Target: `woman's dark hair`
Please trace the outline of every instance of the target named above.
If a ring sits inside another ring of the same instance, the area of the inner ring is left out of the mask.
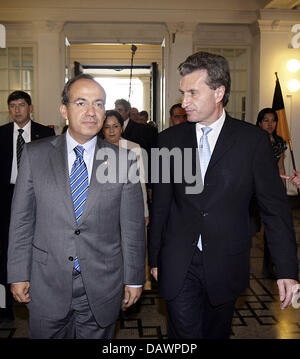
[[[273,136],[278,136],[276,132],[278,120],[278,116],[275,110],[271,108],[263,108],[258,114],[256,124],[256,126],[260,126],[260,125],[263,120],[265,115],[270,113],[274,115],[274,120],[276,121],[276,125],[275,129],[273,133]]]
[[[106,120],[109,117],[116,117],[121,126],[122,127],[123,127],[124,121],[122,117],[118,111],[112,110],[107,110],[105,114],[104,124]]]

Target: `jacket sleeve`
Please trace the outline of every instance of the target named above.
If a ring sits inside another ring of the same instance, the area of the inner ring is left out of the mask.
[[[257,146],[256,152],[253,158],[253,168],[256,196],[260,210],[261,217],[263,221],[267,241],[276,270],[278,279],[298,279],[298,272],[297,249],[291,211],[289,203],[283,183],[279,175],[278,165],[274,159],[270,142],[267,135],[263,134],[260,139]]]
[[[8,283],[12,283],[26,281],[30,281],[32,252],[32,244],[35,225],[36,202],[34,192],[32,175],[27,145],[25,144],[22,154],[22,158],[13,196],[10,227],[9,234],[8,263]]]

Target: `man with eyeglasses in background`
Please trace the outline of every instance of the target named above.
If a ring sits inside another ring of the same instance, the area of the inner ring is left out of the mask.
[[[28,303],[29,313],[30,338],[52,339],[110,339],[114,337],[115,324],[121,307],[125,310],[139,299],[145,279],[144,271],[145,255],[145,229],[142,189],[139,181],[130,181],[130,173],[135,173],[136,160],[128,158],[126,150],[108,143],[97,136],[104,122],[105,108],[105,91],[90,75],[82,74],[68,81],[63,90],[60,111],[63,118],[69,122],[68,130],[63,135],[25,146],[12,207],[8,257],[8,278],[14,298],[19,302]],[[116,171],[115,181],[105,180],[106,169]],[[106,154],[114,154],[115,163],[105,158]],[[125,161],[119,167],[119,156]],[[36,166],[37,158],[41,161],[42,166]]]
[[[169,111],[170,115],[170,125],[173,126],[178,125],[187,121],[187,116],[186,112],[184,108],[182,108],[181,103],[177,103],[171,107]]]
[[[7,261],[8,235],[10,218],[11,204],[14,188],[18,172],[18,167],[20,160],[24,143],[34,141],[46,137],[55,135],[54,130],[31,120],[31,114],[33,111],[32,99],[28,93],[21,91],[14,91],[9,95],[7,100],[9,116],[13,121],[0,127],[0,165],[1,169],[0,184],[1,207],[0,212],[0,283],[4,285],[6,290],[6,308],[0,308],[0,321],[10,321],[14,320],[13,305],[13,298],[10,292],[7,282]]]

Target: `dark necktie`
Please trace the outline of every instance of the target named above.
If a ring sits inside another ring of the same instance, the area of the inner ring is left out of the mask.
[[[25,131],[22,129],[18,129],[19,134],[17,140],[17,168],[19,169],[20,160],[23,149],[25,142],[24,137],[23,139],[22,133]]]

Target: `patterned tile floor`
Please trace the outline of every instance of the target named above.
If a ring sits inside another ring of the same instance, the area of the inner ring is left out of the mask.
[[[239,298],[236,304],[232,327],[231,339],[300,339],[300,309],[295,309],[291,307],[283,311],[280,310],[277,288],[277,283],[273,280],[264,278],[261,274],[263,251],[263,241],[262,234],[260,233],[253,238],[253,244],[251,252],[251,264],[250,287]],[[127,313],[122,313],[117,323],[116,338],[121,339],[166,339],[166,324],[165,307],[164,302],[158,295],[154,285],[153,291],[145,291],[139,303]],[[26,338],[28,334],[28,314],[27,310],[23,305],[15,304],[15,311],[16,317],[15,321],[8,323],[4,322],[0,323],[0,338]],[[298,247],[298,258],[300,258],[300,202],[297,197],[292,197],[291,202]]]

